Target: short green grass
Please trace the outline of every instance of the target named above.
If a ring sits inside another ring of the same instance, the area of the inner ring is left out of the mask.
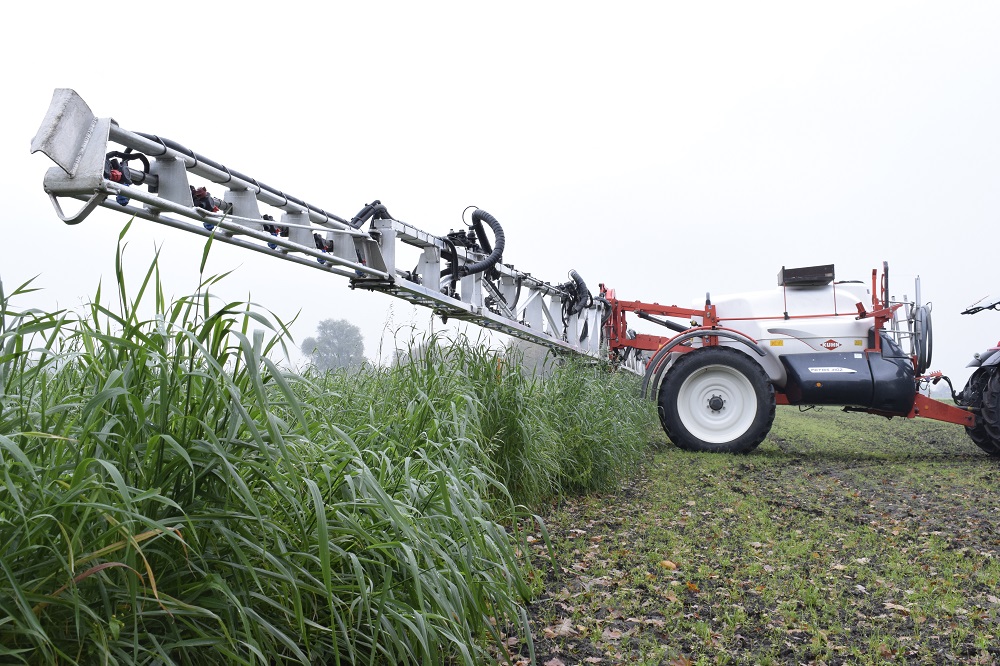
[[[961,427],[927,421],[884,418],[829,409],[804,412],[780,407],[772,433],[755,453],[744,456],[683,453],[667,444],[649,461],[645,477],[617,493],[573,499],[555,507],[545,516],[558,558],[545,594],[532,607],[541,652],[569,663],[662,664],[767,664],[994,663],[1000,656],[1000,536],[995,517],[1000,509],[998,462],[976,449]]]

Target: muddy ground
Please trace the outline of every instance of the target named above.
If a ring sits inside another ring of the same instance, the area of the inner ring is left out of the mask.
[[[743,456],[690,454],[660,442],[644,470],[612,493],[566,499],[541,511],[548,532],[536,531],[532,557],[540,576],[538,597],[528,606],[534,644],[510,638],[513,663],[529,664],[532,650],[537,664],[757,664],[1000,663],[1000,499],[995,491],[1000,480],[1000,463],[977,449],[958,427],[838,413],[806,416],[796,413],[780,415],[771,434],[755,453]]]

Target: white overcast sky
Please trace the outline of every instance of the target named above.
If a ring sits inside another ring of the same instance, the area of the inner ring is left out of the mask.
[[[28,149],[55,87],[76,88],[98,116],[111,116],[128,130],[156,133],[346,218],[370,200],[381,199],[396,217],[438,235],[460,226],[462,209],[474,204],[497,216],[508,234],[505,261],[555,283],[575,267],[595,290],[600,281],[616,288],[619,297],[689,305],[705,294],[772,288],[779,267],[835,263],[838,278],[870,280],[871,269],[889,261],[895,295],[911,294],[914,275],[922,276],[924,298],[934,303],[935,367],[964,382],[968,358],[1000,338],[1000,313],[960,316],[959,311],[985,294],[1000,295],[996,255],[1000,188],[1000,3],[990,2],[540,2],[116,3],[48,2],[23,5],[2,27],[4,105],[0,197],[5,204],[0,274],[7,289],[37,274],[42,291],[28,305],[75,307],[92,297],[99,279],[113,285],[114,248],[125,217],[103,210],[76,227],[59,222],[40,186],[49,159]],[[424,331],[430,317],[391,297],[349,291],[345,280],[248,252],[213,250],[209,272],[235,271],[216,292],[254,300],[288,318],[302,310],[293,332],[300,341],[324,318],[347,318],[363,328],[368,355],[375,357],[383,329],[412,324]],[[194,236],[137,220],[128,251],[138,273],[160,243],[167,291],[176,296],[194,291],[202,241]]]

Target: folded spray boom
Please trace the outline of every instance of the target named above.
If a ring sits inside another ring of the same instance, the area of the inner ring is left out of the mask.
[[[475,207],[468,228],[442,236],[428,233],[393,217],[379,200],[366,204],[352,219],[343,218],[158,135],[127,131],[110,118],[98,118],[75,90],[57,89],[30,148],[47,155],[56,165],[47,171],[43,184],[59,217],[68,224],[79,224],[98,206],[203,236],[348,279],[349,288],[382,292],[433,310],[444,319],[462,320],[558,350],[597,358],[608,354],[601,335],[605,304],[593,301],[577,271],[571,271],[569,283],[551,284],[503,262],[508,238],[495,216]],[[76,212],[64,212],[63,203],[67,198],[84,202]],[[415,263],[401,267],[407,250],[416,254]],[[641,372],[640,361],[630,367]]]

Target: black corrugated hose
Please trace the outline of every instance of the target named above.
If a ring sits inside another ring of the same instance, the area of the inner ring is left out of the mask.
[[[472,220],[480,243],[485,250],[491,247],[486,239],[482,223],[484,222],[490,226],[494,234],[494,245],[489,255],[481,261],[463,266],[460,271],[463,277],[488,270],[497,264],[501,259],[505,244],[505,234],[499,222],[489,213],[477,208],[472,215]]]

